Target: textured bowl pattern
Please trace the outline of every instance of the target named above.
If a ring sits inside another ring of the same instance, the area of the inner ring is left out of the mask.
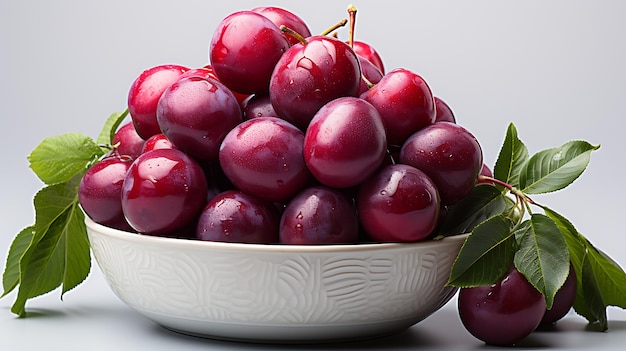
[[[454,259],[465,237],[450,237],[443,240],[409,244],[377,244],[314,246],[291,246],[206,242],[145,236],[123,232],[98,225],[87,219],[89,238],[96,261],[115,294],[130,307],[165,327],[184,333],[216,338],[279,342],[303,342],[361,338],[387,334],[407,328],[429,316],[452,298],[457,289],[445,285]]]

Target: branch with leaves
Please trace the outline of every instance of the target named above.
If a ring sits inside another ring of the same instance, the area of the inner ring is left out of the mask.
[[[28,156],[30,167],[45,185],[34,197],[35,223],[25,228],[16,235],[9,249],[5,268],[2,278],[4,292],[0,298],[18,288],[17,297],[10,311],[21,317],[26,316],[25,306],[27,301],[61,287],[61,296],[84,281],[91,270],[91,261],[90,248],[84,221],[84,214],[78,202],[78,186],[84,173],[114,147],[112,143],[115,132],[128,113],[127,110],[121,113],[114,113],[107,120],[96,141],[81,133],[69,133],[44,139]]]
[[[529,195],[549,193],[563,189],[575,181],[584,171],[588,165],[592,152],[600,148],[583,141],[571,141],[557,148],[544,150],[530,156],[526,145],[519,139],[516,127],[510,124],[493,171],[494,177],[489,179],[493,184],[476,185],[471,194],[452,207],[440,231],[441,236],[470,233],[460,251],[452,268],[448,284],[459,287],[473,287],[495,283],[514,265],[545,298],[547,307],[551,307],[556,293],[567,279],[571,263],[577,278],[577,294],[574,304],[575,311],[597,326],[599,330],[606,330],[608,326],[606,310],[608,306],[626,307],[626,275],[621,267],[605,253],[597,248],[575,228],[569,220],[554,210],[531,199]],[[532,212],[535,207],[544,213]]]

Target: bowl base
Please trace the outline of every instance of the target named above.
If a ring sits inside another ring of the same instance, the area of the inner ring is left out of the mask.
[[[418,323],[421,319],[411,318],[392,321],[354,324],[296,325],[239,324],[219,323],[203,321],[195,321],[169,316],[158,315],[145,311],[139,312],[166,329],[176,333],[196,337],[226,341],[250,343],[285,344],[314,344],[361,341],[386,337],[399,333]]]

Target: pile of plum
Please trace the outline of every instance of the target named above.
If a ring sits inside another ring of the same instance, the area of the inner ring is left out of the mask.
[[[133,81],[128,94],[128,109],[131,120],[117,130],[113,142],[115,149],[85,173],[79,188],[79,200],[87,216],[104,225],[145,234],[230,242],[300,244],[345,244],[363,242],[414,242],[432,237],[447,207],[470,193],[483,167],[482,149],[474,136],[457,122],[447,103],[434,96],[424,78],[403,67],[386,72],[379,54],[370,44],[352,39],[344,42],[330,33],[312,35],[306,23],[296,14],[279,7],[261,7],[229,14],[218,25],[209,44],[209,64],[195,69],[173,64],[155,66],[145,70]]]
[[[458,124],[450,107],[433,93],[424,78],[408,69],[399,68],[386,72],[379,54],[370,44],[354,40],[354,10],[351,14],[350,40],[342,41],[330,29],[320,35],[312,35],[305,21],[290,11],[275,7],[261,7],[229,14],[218,25],[209,44],[209,65],[197,68],[171,64],[147,68],[133,81],[128,94],[128,111],[132,119],[115,132],[112,151],[88,170],[79,185],[79,201],[87,216],[102,225],[143,234],[222,242],[311,245],[374,242],[416,242],[434,237],[449,207],[469,195],[482,174],[491,176],[478,141],[467,129]],[[513,267],[496,285],[460,289],[459,312],[464,325],[475,336],[491,344],[512,344],[532,332],[539,324],[552,324],[570,310],[575,292],[575,280],[572,276],[556,300],[554,309],[547,312],[543,298]]]

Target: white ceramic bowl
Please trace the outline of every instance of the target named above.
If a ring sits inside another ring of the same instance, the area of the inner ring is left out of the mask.
[[[442,240],[405,244],[396,243],[318,246],[301,246],[223,243],[157,237],[128,233],[99,225],[87,218],[86,223],[92,250],[98,265],[113,291],[123,302],[144,316],[169,329],[183,333],[212,338],[260,342],[318,342],[352,340],[383,336],[404,330],[434,313],[453,297],[458,289],[445,286],[453,262],[466,236],[449,237]]]

